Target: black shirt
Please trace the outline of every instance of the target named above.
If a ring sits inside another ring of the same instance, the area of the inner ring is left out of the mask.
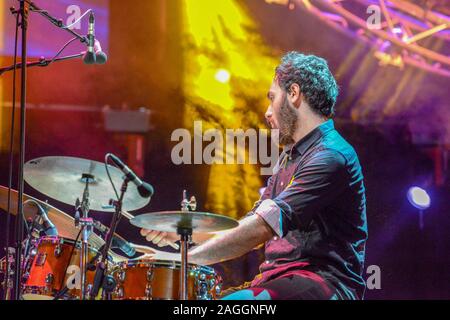
[[[274,173],[269,179],[267,187],[251,214],[255,213],[261,216],[271,227],[278,236],[265,243],[265,254],[266,260],[260,267],[261,275],[257,282],[272,279],[284,271],[291,265],[300,269],[306,265],[337,286],[345,285],[362,298],[366,284],[362,278],[367,234],[365,191],[362,172],[358,157],[352,146],[335,130],[333,120],[328,120],[312,131],[289,149],[282,152]]]

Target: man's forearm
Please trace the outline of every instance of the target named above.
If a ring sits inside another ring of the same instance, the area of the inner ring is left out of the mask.
[[[255,247],[271,238],[274,234],[271,228],[266,224],[262,218],[255,214],[241,220],[239,226],[231,230],[218,235],[198,246],[192,249],[189,253],[189,261],[196,264],[207,265],[236,258],[246,253]]]

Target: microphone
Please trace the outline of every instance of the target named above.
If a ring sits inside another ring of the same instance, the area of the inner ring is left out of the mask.
[[[149,184],[143,181],[127,166],[116,156],[112,154],[109,154],[109,156],[117,167],[125,174],[127,178],[137,186],[137,189],[139,193],[143,198],[147,198],[152,196],[154,192],[154,191],[153,187]]]
[[[43,228],[41,224],[39,223],[40,217],[39,215],[36,215],[34,219],[31,220],[31,218],[26,222],[30,223],[30,226],[28,234],[35,238],[39,238],[41,235],[42,230],[43,232]]]
[[[115,247],[119,249],[129,257],[131,257],[135,255],[136,254],[136,250],[135,249],[130,243],[123,239],[115,236],[113,236],[112,245],[112,247]]]
[[[102,48],[100,43],[96,38],[95,41],[94,48],[95,60],[95,64],[104,64],[107,62],[108,58],[107,54],[106,53],[102,51]],[[81,54],[83,55],[83,59],[84,61],[87,59],[88,53],[87,51],[82,51]]]
[[[95,41],[95,20],[93,12],[91,12],[89,18],[89,25],[87,37],[88,44],[87,47],[87,51],[84,56],[83,60],[85,64],[95,64],[96,62],[96,55],[94,51]]]
[[[108,58],[106,54],[102,50],[100,42],[97,40],[95,40],[94,49],[95,54],[96,58],[96,64],[104,64],[106,63]]]
[[[56,227],[55,226],[50,220],[48,217],[47,212],[41,205],[37,204],[38,212],[37,214],[42,220],[43,231],[46,235],[51,236],[58,236],[58,232]]]
[[[112,247],[118,248],[119,249],[129,257],[135,256],[136,252],[136,251],[134,247],[128,242],[120,237],[113,235],[112,243]],[[94,221],[94,228],[96,228],[100,233],[105,234],[109,232],[109,228],[104,225],[100,222],[98,221]]]

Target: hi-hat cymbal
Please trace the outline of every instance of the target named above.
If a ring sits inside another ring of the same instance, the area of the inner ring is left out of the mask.
[[[92,180],[89,184],[89,192],[90,210],[100,211],[113,212],[114,208],[108,205],[110,199],[115,198],[115,195],[107,174],[104,163],[79,158],[67,157],[44,157],[31,160],[26,163],[24,167],[24,179],[30,186],[49,197],[70,205],[75,205],[77,197],[81,200],[86,183],[83,175],[90,175]],[[147,205],[150,200],[147,198],[142,198],[139,194],[137,188],[134,184],[130,183],[123,201],[123,209],[130,211],[139,209]],[[111,178],[119,192],[122,183],[124,174],[120,170],[115,167],[108,165]]]
[[[80,230],[76,228],[74,218],[47,203],[25,194],[23,196],[23,201],[27,202],[23,207],[23,212],[26,219],[33,219],[37,213],[37,207],[31,202],[26,201],[31,200],[38,202],[47,212],[49,218],[55,226],[58,232],[59,237],[75,240]],[[8,188],[0,185],[0,208],[7,211],[8,197]],[[10,212],[17,216],[18,193],[15,189],[11,189],[11,193]],[[104,244],[104,240],[94,233],[91,233],[89,239],[89,243],[93,248],[98,249]],[[115,262],[125,261],[127,259],[111,251],[110,250],[110,255]]]
[[[191,229],[195,232],[215,232],[230,229],[238,226],[239,224],[236,220],[229,217],[206,212],[184,211],[163,211],[159,212],[156,212],[139,215],[130,220],[130,223],[138,227],[148,229],[166,232],[177,232],[177,228]]]

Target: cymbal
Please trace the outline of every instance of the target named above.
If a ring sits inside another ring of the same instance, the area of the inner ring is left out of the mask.
[[[104,163],[94,161],[85,159],[70,157],[43,157],[28,161],[24,167],[24,179],[30,186],[47,196],[51,198],[70,205],[75,205],[77,197],[81,201],[86,182],[82,177],[83,173],[93,176],[93,180],[89,184],[89,192],[90,210],[109,212],[114,212],[114,208],[109,205],[109,200],[116,197],[107,174]],[[123,209],[130,211],[139,209],[147,205],[150,199],[146,198],[142,198],[139,194],[136,185],[129,183],[123,202]],[[120,170],[115,167],[108,165],[112,180],[119,193],[124,174]]]
[[[130,223],[137,227],[159,231],[166,232],[177,232],[177,228],[182,228],[191,229],[195,232],[215,232],[230,229],[238,226],[239,223],[234,219],[224,216],[206,212],[184,211],[162,211],[160,212],[156,212],[139,215],[130,220]]]
[[[74,218],[47,203],[25,194],[23,196],[23,201],[33,200],[39,203],[47,212],[49,218],[58,230],[58,236],[69,239],[75,240],[79,232],[79,229],[75,227]],[[37,213],[37,206],[28,201],[23,207],[23,212],[26,219],[33,219]],[[8,188],[0,185],[0,208],[6,211],[7,210],[8,196]],[[89,239],[89,243],[93,248],[98,249],[104,244],[104,240],[95,233],[91,233]],[[11,197],[10,210],[13,215],[17,215],[18,193],[15,189],[11,189]],[[111,251],[109,252],[114,262],[119,262],[127,260],[127,259]]]

